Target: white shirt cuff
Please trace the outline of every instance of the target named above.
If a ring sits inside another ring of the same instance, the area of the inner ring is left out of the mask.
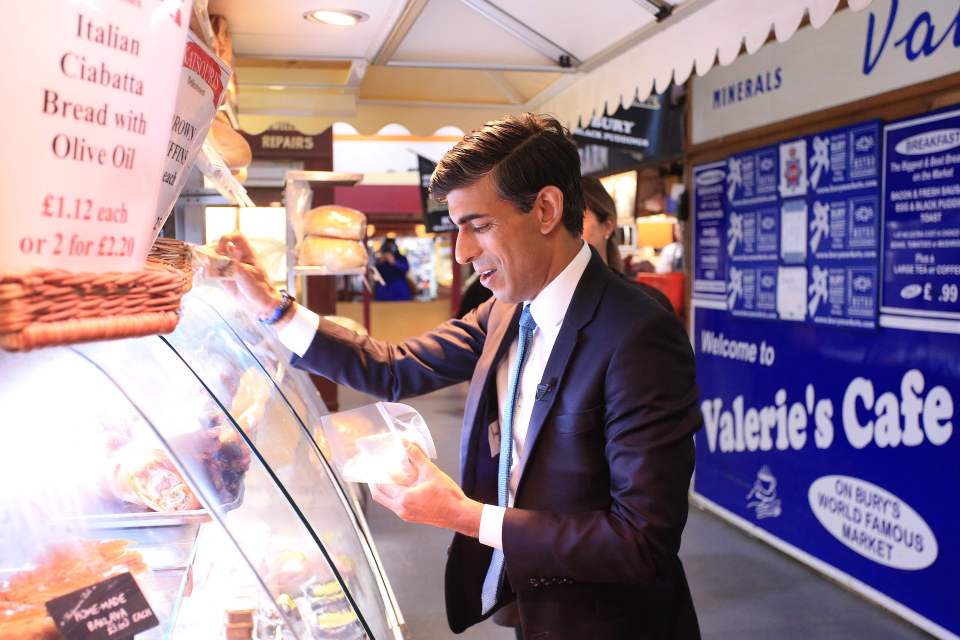
[[[502,527],[506,508],[492,505],[484,504],[482,510],[479,531],[479,540],[482,544],[499,549],[503,549],[502,538]]]
[[[315,336],[319,325],[319,315],[305,307],[297,304],[292,318],[277,331],[278,336],[281,342],[296,355],[301,356],[307,351]]]

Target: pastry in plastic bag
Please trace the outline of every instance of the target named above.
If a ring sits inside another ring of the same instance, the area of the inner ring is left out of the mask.
[[[111,456],[111,466],[113,471],[111,486],[115,495],[122,500],[129,503],[139,505],[158,512],[183,511],[201,509],[200,503],[166,455],[162,450],[134,442],[120,448]]]

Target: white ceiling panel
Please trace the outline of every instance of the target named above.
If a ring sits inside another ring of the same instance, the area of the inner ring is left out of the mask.
[[[405,0],[284,0],[280,2],[264,2],[260,0],[210,0],[210,14],[224,15],[227,19],[236,55],[248,57],[321,58],[371,58],[392,27],[404,5]],[[340,27],[307,21],[302,16],[308,10],[340,8],[366,13],[370,18],[352,27]]]
[[[547,4],[540,0],[498,0],[495,4],[557,45],[573,54],[582,61],[586,60],[616,42],[655,20],[652,14],[644,10],[636,0],[617,0],[561,2]]]
[[[410,62],[462,63],[517,66],[533,66],[554,65],[555,61],[542,55],[459,0],[431,0],[394,54],[393,61]]]

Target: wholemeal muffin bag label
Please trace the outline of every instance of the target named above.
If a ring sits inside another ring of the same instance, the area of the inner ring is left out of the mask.
[[[192,33],[188,33],[188,38],[182,64],[176,105],[172,120],[155,220],[153,226],[153,240],[157,237],[183,188],[188,175],[219,107],[225,97],[231,70],[201,43]]]

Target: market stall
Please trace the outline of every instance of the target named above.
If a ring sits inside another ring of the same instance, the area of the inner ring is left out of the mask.
[[[842,12],[820,29],[802,28],[789,42],[769,44],[693,81],[689,161],[693,211],[691,339],[696,349],[704,428],[697,436],[697,468],[693,490],[696,502],[938,637],[957,638],[960,624],[949,588],[960,565],[957,545],[960,523],[949,497],[958,480],[954,409],[960,384],[956,272],[960,261],[957,198],[960,57],[950,34],[959,19],[956,2],[876,0],[864,12]]]

